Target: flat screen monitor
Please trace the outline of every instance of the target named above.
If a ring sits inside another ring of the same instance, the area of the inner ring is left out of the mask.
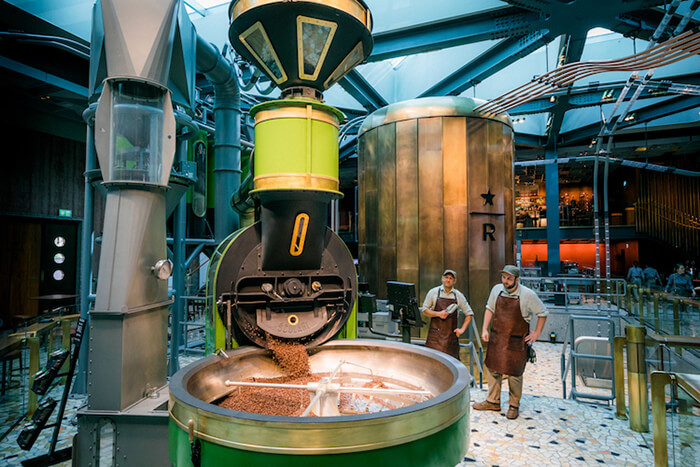
[[[394,306],[394,313],[398,314],[399,310],[403,310],[403,318],[408,324],[421,326],[423,324],[420,315],[415,290],[415,284],[393,281],[387,281],[387,301]]]

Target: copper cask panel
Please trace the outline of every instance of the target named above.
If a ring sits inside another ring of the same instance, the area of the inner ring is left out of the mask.
[[[481,194],[486,194],[489,188],[487,152],[487,121],[478,119],[469,119],[467,123],[467,161],[469,168],[468,187],[467,192],[468,196],[467,205],[469,214],[468,231],[469,253],[468,257],[469,277],[469,292],[470,304],[474,310],[478,326],[482,326],[485,303],[492,284],[489,275],[491,269],[488,245],[484,239],[484,224],[490,224],[490,217],[479,213],[488,212],[489,206],[485,206],[485,201]]]
[[[468,267],[468,253],[467,230],[468,223],[467,200],[467,170],[466,147],[466,119],[462,117],[444,117],[443,122],[443,186],[444,222],[444,266],[457,272],[458,279],[456,287],[460,289],[469,284]]]
[[[358,139],[358,166],[357,173],[358,179],[357,202],[357,218],[358,246],[358,270],[359,280],[366,281],[366,273],[365,268],[366,258],[366,245],[367,239],[366,218],[365,214],[366,208],[365,204],[366,200],[365,191],[366,182],[365,167],[365,162],[367,151],[367,140],[366,135]]]
[[[418,120],[418,158],[419,226],[420,290],[416,290],[422,300],[429,289],[440,283],[440,279],[444,266],[443,257],[443,187],[442,148],[442,118],[434,117]]]
[[[493,195],[493,206],[489,205],[483,207],[494,216],[490,216],[490,222],[495,226],[494,241],[490,239],[485,243],[489,246],[490,282],[494,283],[498,281],[500,276],[499,270],[505,263],[506,246],[505,241],[505,212],[506,204],[505,199],[509,191],[510,179],[510,170],[506,171],[503,161],[505,154],[502,125],[498,123],[489,121],[487,125],[487,157],[489,169],[488,174],[488,189]]]
[[[396,123],[396,210],[397,236],[397,255],[396,259],[397,269],[397,281],[416,283],[416,289],[419,289],[419,261],[418,246],[419,242],[418,211],[418,120],[407,120]]]
[[[386,280],[395,279],[396,273],[396,186],[396,131],[395,124],[391,123],[378,128],[377,153],[377,164],[378,184],[377,191],[378,215],[377,219],[378,223],[377,239],[378,253],[377,263],[378,271],[378,281],[377,288],[379,297],[386,297]]]
[[[504,193],[504,211],[505,215],[504,222],[504,227],[505,257],[504,262],[508,264],[515,264],[515,216],[514,193],[514,178],[513,155],[514,146],[513,131],[511,128],[505,125],[501,125],[503,138],[502,148],[503,154],[501,162],[504,166],[504,171],[505,175],[504,182],[506,186]]]
[[[377,236],[378,227],[377,222],[378,205],[377,196],[378,173],[377,175],[377,161],[381,157],[378,153],[378,146],[377,142],[378,134],[378,130],[373,130],[364,136],[366,146],[365,147],[364,174],[363,179],[365,182],[363,189],[365,194],[365,213],[364,213],[366,236],[365,237],[365,257],[360,259],[364,275],[363,279],[369,283],[370,291],[374,293],[378,293]]]

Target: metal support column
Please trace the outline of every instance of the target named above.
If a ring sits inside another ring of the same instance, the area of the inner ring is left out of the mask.
[[[616,418],[620,420],[628,420],[626,413],[625,388],[623,352],[627,342],[625,336],[616,336],[614,339],[614,349],[613,353],[614,359],[615,396],[616,410]]]
[[[90,328],[88,315],[90,303],[89,298],[91,287],[90,279],[92,270],[92,240],[94,216],[94,191],[87,174],[97,167],[96,153],[94,143],[94,112],[97,105],[93,105],[86,110],[84,115],[87,125],[86,148],[84,205],[83,219],[81,228],[80,277],[79,287],[80,301],[80,317],[86,320],[84,332],[85,341],[89,342],[89,332]],[[80,348],[77,371],[75,377],[72,393],[83,395],[87,393],[87,368],[89,352],[89,346],[85,345]]]
[[[185,275],[187,266],[186,259],[185,239],[186,233],[187,203],[185,195],[180,200],[174,213],[173,222],[173,286],[174,290],[173,301],[171,308],[171,334],[168,365],[168,376],[172,375],[179,370],[179,351],[182,339],[182,323],[185,319],[184,314],[185,302],[182,297],[186,295],[185,288]],[[180,137],[175,160],[182,163],[187,161],[187,155],[188,141],[186,137]]]
[[[561,269],[560,254],[560,227],[559,204],[559,183],[558,164],[553,163],[545,165],[545,176],[546,198],[547,213],[546,218],[547,223],[546,232],[547,237],[548,267],[548,275],[555,276],[559,274]],[[557,159],[557,151],[546,151],[545,158],[555,160]]]
[[[626,325],[627,347],[627,360],[629,395],[629,408],[630,428],[635,431],[640,432],[648,432],[649,428],[648,415],[647,376],[645,353],[645,348],[646,328],[642,326],[632,325]]]

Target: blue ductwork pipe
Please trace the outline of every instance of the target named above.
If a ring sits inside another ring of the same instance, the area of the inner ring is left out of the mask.
[[[217,242],[221,242],[231,233],[239,228],[239,216],[232,208],[230,202],[231,196],[240,188],[241,176],[240,92],[236,73],[230,63],[224,59],[215,46],[204,40],[201,36],[197,36],[196,55],[196,67],[212,83],[215,93],[214,117],[215,121],[215,165],[214,169],[215,187],[215,238]]]

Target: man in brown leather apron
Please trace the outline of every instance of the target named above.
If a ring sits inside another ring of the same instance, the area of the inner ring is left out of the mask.
[[[459,360],[459,336],[464,333],[473,315],[471,308],[462,293],[453,287],[456,282],[456,272],[447,268],[442,275],[442,285],[431,289],[426,296],[422,310],[423,314],[431,318],[425,346],[444,352]],[[458,328],[458,313],[460,309],[466,315],[462,326]]]
[[[506,415],[508,419],[518,418],[523,381],[523,374],[527,358],[527,345],[535,342],[542,332],[546,319],[547,311],[543,303],[532,290],[519,284],[519,270],[516,266],[508,265],[502,270],[501,283],[493,287],[486,308],[482,333],[482,340],[488,343],[485,365],[487,369],[487,380],[489,391],[486,400],[473,405],[474,410],[489,410],[500,411],[501,387],[503,375],[508,375],[509,395],[509,408]],[[529,322],[535,314],[538,318],[536,330],[531,333]],[[488,327],[491,323],[491,335],[489,336]]]

